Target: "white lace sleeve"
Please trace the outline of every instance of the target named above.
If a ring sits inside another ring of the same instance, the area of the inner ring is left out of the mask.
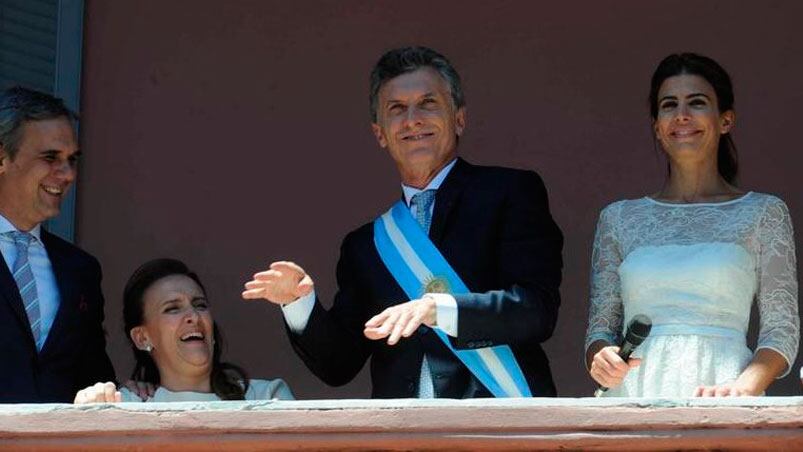
[[[789,363],[782,377],[788,373],[797,355],[800,330],[800,324],[798,312],[798,292],[794,236],[791,220],[787,207],[783,201],[775,197],[770,197],[758,227],[757,234],[760,250],[758,274],[759,284],[757,299],[760,317],[760,328],[757,349],[768,348],[780,353]]]
[[[590,293],[589,322],[585,342],[585,350],[596,340],[604,340],[612,344],[619,344],[623,320],[623,311],[618,270],[622,260],[619,244],[616,237],[616,230],[621,204],[615,203],[602,210],[597,225],[592,254]]]

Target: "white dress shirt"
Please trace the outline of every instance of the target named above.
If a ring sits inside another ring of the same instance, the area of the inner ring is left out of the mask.
[[[432,297],[436,303],[436,319],[437,327],[452,337],[458,337],[458,312],[456,300],[449,294],[433,294],[427,293],[425,297]],[[297,334],[303,333],[313,309],[316,296],[315,291],[289,304],[282,306],[282,312],[290,330]],[[425,190],[433,189],[437,190],[441,185],[456,162],[456,158],[443,168],[423,190],[401,184],[405,201],[414,218],[416,213],[415,206],[410,206],[411,200],[414,195]],[[430,215],[434,210],[435,200],[432,204]]]
[[[38,297],[40,314],[40,337],[36,349],[41,350],[52,326],[60,304],[60,294],[54,272],[45,248],[41,240],[41,225],[37,225],[29,232],[34,238],[31,242],[28,250],[30,266],[35,280]],[[0,214],[0,251],[10,272],[12,272],[17,258],[17,248],[13,239],[6,234],[18,230],[13,224]]]

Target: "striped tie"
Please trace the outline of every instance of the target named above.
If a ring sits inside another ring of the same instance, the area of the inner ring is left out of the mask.
[[[38,294],[36,284],[32,270],[30,266],[28,248],[33,237],[30,233],[18,231],[14,231],[9,233],[16,245],[17,251],[17,255],[13,271],[13,275],[19,290],[37,347],[37,350],[41,350],[40,337],[40,320],[41,322]]]
[[[424,231],[428,233],[431,223],[431,208],[435,198],[436,190],[429,189],[418,193],[411,198],[411,205],[416,207],[415,217],[418,222]],[[430,367],[426,355],[424,355],[421,370],[420,377],[418,398],[434,398],[435,394]]]
[[[430,189],[415,194],[411,199],[411,206],[415,206],[416,208],[415,216],[417,221],[428,234],[431,223],[431,208],[435,198],[436,190]]]

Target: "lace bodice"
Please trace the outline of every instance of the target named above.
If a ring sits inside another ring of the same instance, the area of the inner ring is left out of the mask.
[[[798,295],[793,230],[787,207],[782,200],[770,195],[751,192],[732,201],[720,203],[672,204],[645,198],[615,202],[604,209],[599,217],[592,255],[590,313],[585,347],[601,339],[617,345],[621,340],[624,326],[635,314],[644,313],[651,317],[654,325],[684,325],[703,328],[721,328],[746,334],[752,302],[757,301],[760,317],[760,329],[757,348],[770,348],[784,356],[790,365],[796,357],[799,338]]]

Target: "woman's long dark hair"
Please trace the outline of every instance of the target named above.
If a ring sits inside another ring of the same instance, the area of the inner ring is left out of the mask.
[[[660,62],[652,77],[649,98],[650,113],[653,120],[657,120],[658,108],[658,93],[663,82],[668,78],[684,74],[700,76],[712,86],[716,94],[718,111],[723,112],[734,109],[734,96],[732,84],[730,77],[723,67],[711,58],[692,53],[671,54]],[[729,132],[720,137],[717,157],[719,174],[729,183],[735,185],[738,173],[738,161],[736,147]]]
[[[157,385],[161,384],[159,371],[150,353],[139,349],[134,343],[130,333],[134,327],[141,326],[144,322],[144,295],[147,289],[157,281],[163,278],[174,275],[184,275],[195,281],[206,295],[206,290],[197,275],[193,272],[181,261],[167,258],[161,258],[147,262],[134,271],[126,284],[123,295],[124,309],[124,331],[131,344],[135,359],[135,366],[131,376],[132,380],[148,382]],[[246,372],[240,367],[233,364],[221,362],[221,356],[223,345],[223,338],[217,326],[213,321],[213,335],[214,341],[213,350],[211,380],[210,384],[213,392],[220,398],[224,400],[243,400],[248,387],[248,380]]]

